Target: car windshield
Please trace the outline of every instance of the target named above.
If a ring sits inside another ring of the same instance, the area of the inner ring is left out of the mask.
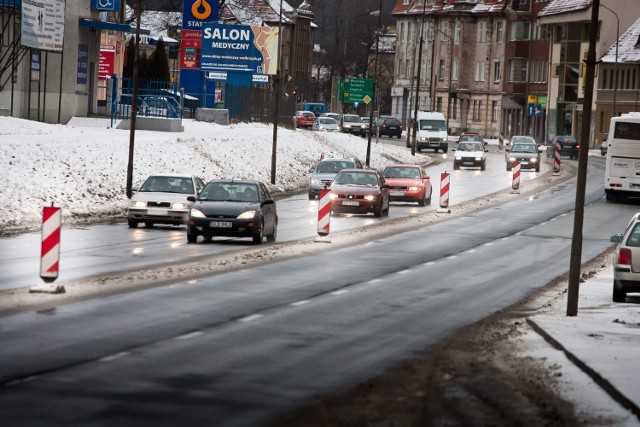
[[[206,185],[199,197],[198,200],[203,201],[225,201],[248,202],[255,203],[259,201],[258,185],[251,183],[219,182],[213,182]]]
[[[635,224],[633,228],[630,232],[627,238],[626,245],[626,246],[633,247],[640,247],[640,222]]]
[[[513,137],[511,141],[511,144],[522,143],[528,143],[535,144],[535,140],[533,138],[527,137]]]
[[[481,136],[479,135],[465,135],[467,136],[463,136],[460,140],[460,142],[466,141],[469,142],[483,142],[483,140]]]
[[[352,168],[356,166],[352,162],[344,161],[322,161],[317,165],[316,169],[316,173],[337,173],[343,169],[348,168]]]
[[[377,178],[373,173],[361,172],[344,172],[337,175],[334,181],[336,184],[350,186],[367,186],[374,187],[378,185]]]
[[[362,121],[360,117],[358,116],[349,116],[345,115],[342,119],[346,122],[358,122],[362,123]]]
[[[419,120],[420,130],[446,131],[446,125],[445,121],[441,120],[426,120],[422,119],[424,120]]]
[[[457,149],[459,150],[457,151],[483,151],[483,148],[481,143],[475,142],[465,142],[459,144]]]
[[[329,124],[333,125],[338,123],[333,119],[328,117],[322,117],[318,119],[318,122],[321,124]]]
[[[531,144],[514,144],[512,147],[512,152],[525,153],[535,153],[537,152],[537,148],[535,145]]]
[[[169,193],[190,194],[194,194],[194,189],[192,180],[190,178],[162,176],[150,176],[138,190],[140,192],[160,192]]]
[[[389,167],[384,170],[383,175],[384,178],[402,178],[419,179],[421,178],[419,169],[411,167]]]

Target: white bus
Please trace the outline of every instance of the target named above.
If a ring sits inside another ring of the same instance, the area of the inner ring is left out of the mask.
[[[605,142],[607,148],[605,178],[604,186],[607,200],[612,201],[623,199],[630,196],[640,197],[640,112],[631,112],[611,119],[607,140]]]

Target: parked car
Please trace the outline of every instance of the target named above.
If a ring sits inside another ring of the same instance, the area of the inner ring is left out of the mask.
[[[338,122],[340,122],[341,116],[340,114],[336,113],[328,112],[327,112],[320,114],[319,118],[320,117],[329,117],[334,119]]]
[[[547,157],[553,157],[555,152],[555,144],[560,144],[560,156],[568,156],[572,159],[577,159],[579,154],[579,145],[575,137],[569,136],[563,135],[565,136],[556,136],[549,141],[549,145],[547,147]],[[551,152],[551,155],[548,153]]]
[[[347,133],[356,134],[361,136],[365,136],[366,132],[365,125],[359,115],[351,114],[343,114],[341,118],[340,126],[343,133]]]
[[[210,240],[214,236],[239,237],[252,237],[254,244],[261,244],[265,235],[268,242],[275,242],[277,234],[278,216],[276,204],[265,185],[258,181],[218,180],[213,180],[206,185],[198,197],[191,196],[187,199],[193,203],[189,216],[187,227],[187,243],[196,243],[198,236],[203,236],[205,240]]]
[[[340,127],[338,122],[334,119],[330,117],[318,117],[315,121],[312,126],[312,130],[319,131],[329,131],[327,132],[336,131],[340,131]]]
[[[613,289],[613,302],[625,302],[627,293],[636,293],[640,292],[640,212],[634,215],[623,233],[612,236],[609,241],[617,244],[616,252],[613,259],[613,270],[614,274]]]
[[[393,137],[395,136],[400,139],[402,135],[403,130],[403,126],[401,122],[397,119],[392,117],[388,117],[384,118],[382,117],[375,122],[375,128],[379,136],[386,136]]]
[[[458,170],[461,167],[479,167],[483,172],[486,168],[487,150],[484,143],[471,141],[472,142],[459,142],[455,150],[453,165],[454,170]]]
[[[387,166],[384,170],[381,176],[385,179],[385,183],[389,185],[390,201],[416,202],[421,206],[429,205],[431,202],[432,190],[432,186],[429,175],[418,165],[411,165],[398,164]]]
[[[351,168],[363,169],[363,165],[357,158],[327,158],[322,160],[309,170],[310,174],[308,192],[308,198],[312,200],[319,195],[319,191],[324,188],[332,182],[338,172],[344,169]]]
[[[506,171],[512,171],[513,165],[516,161],[520,162],[521,169],[535,169],[536,173],[540,171],[540,164],[541,162],[540,151],[537,145],[532,138],[531,141],[525,140],[516,140],[515,143],[512,137],[512,143],[506,150],[505,154],[506,166]]]
[[[365,126],[365,132],[368,134],[370,131],[370,122],[371,124],[370,117],[368,116],[361,116],[361,120],[362,120]]]
[[[331,192],[331,211],[336,214],[342,213],[363,214],[367,214],[373,212],[376,217],[385,216],[389,214],[389,204],[390,200],[389,187],[377,171],[373,170],[353,169],[342,169],[335,177],[330,186]]]
[[[197,196],[205,185],[203,180],[198,176],[179,174],[157,174],[148,177],[139,189],[135,190],[129,202],[127,215],[129,228],[136,228],[142,221],[147,228],[157,224],[182,225],[187,223],[188,213],[193,202],[187,201],[187,196]]]
[[[294,118],[295,118],[295,123],[296,127],[301,128],[311,128],[316,119],[315,113],[308,111],[296,111]]]

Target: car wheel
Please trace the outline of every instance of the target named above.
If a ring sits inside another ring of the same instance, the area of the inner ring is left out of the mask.
[[[385,217],[389,215],[390,207],[390,203],[388,200],[387,204],[387,208],[382,211],[383,216],[385,216]]]
[[[419,152],[423,151],[422,150],[422,149],[419,145],[417,148],[418,153]]]
[[[540,172],[540,166],[538,166],[540,165],[536,166],[535,170],[536,172]]]
[[[263,240],[264,234],[263,236],[264,227],[264,223],[261,223],[259,231],[259,235],[253,237],[253,243],[256,244],[261,244]]]
[[[274,224],[272,232],[266,236],[267,238],[267,242],[272,243],[276,241],[277,235],[277,218]]]
[[[196,243],[197,241],[197,235],[187,233],[187,242],[191,244],[192,243]]]
[[[403,135],[399,134],[397,136],[398,139],[401,139],[401,136]]]
[[[613,302],[617,302],[621,303],[625,302],[626,296],[626,292],[617,288],[614,280],[613,291]]]
[[[439,152],[439,148],[435,148],[434,151],[434,153],[438,153]]]
[[[312,193],[308,193],[308,199],[311,200],[315,200],[315,195]]]
[[[481,168],[480,167],[481,171],[485,171],[486,169],[486,163],[482,163]]]
[[[506,167],[506,171],[511,171],[512,170],[512,166],[511,168],[508,164]]]
[[[444,148],[443,150],[443,154],[444,152],[445,154],[448,152],[448,148]]]
[[[425,206],[426,204],[426,188],[423,194],[423,197],[418,201],[418,205],[421,206]]]
[[[374,216],[377,218],[380,218],[382,215],[382,200],[379,206],[375,208],[374,212]]]
[[[151,222],[147,222],[149,221],[145,222],[145,227],[148,228],[153,228],[154,224]]]
[[[427,198],[425,203],[427,204],[425,205],[431,205],[432,195],[432,189],[430,189],[430,192],[428,198]]]
[[[138,226],[138,221],[136,221],[129,219],[128,222],[128,227],[131,228],[137,228]]]
[[[453,169],[455,170],[459,170],[460,166],[456,163],[454,161]]]

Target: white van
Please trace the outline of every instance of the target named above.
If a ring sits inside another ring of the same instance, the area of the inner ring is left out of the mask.
[[[629,196],[640,197],[640,112],[630,112],[611,119],[607,140],[602,143],[607,147],[605,177],[604,185],[607,201],[613,201],[623,199]]]
[[[446,121],[444,113],[420,110],[417,115],[418,125],[416,135],[416,147],[418,151],[425,149],[433,149],[436,153],[440,150],[447,154],[448,149],[448,137]]]

